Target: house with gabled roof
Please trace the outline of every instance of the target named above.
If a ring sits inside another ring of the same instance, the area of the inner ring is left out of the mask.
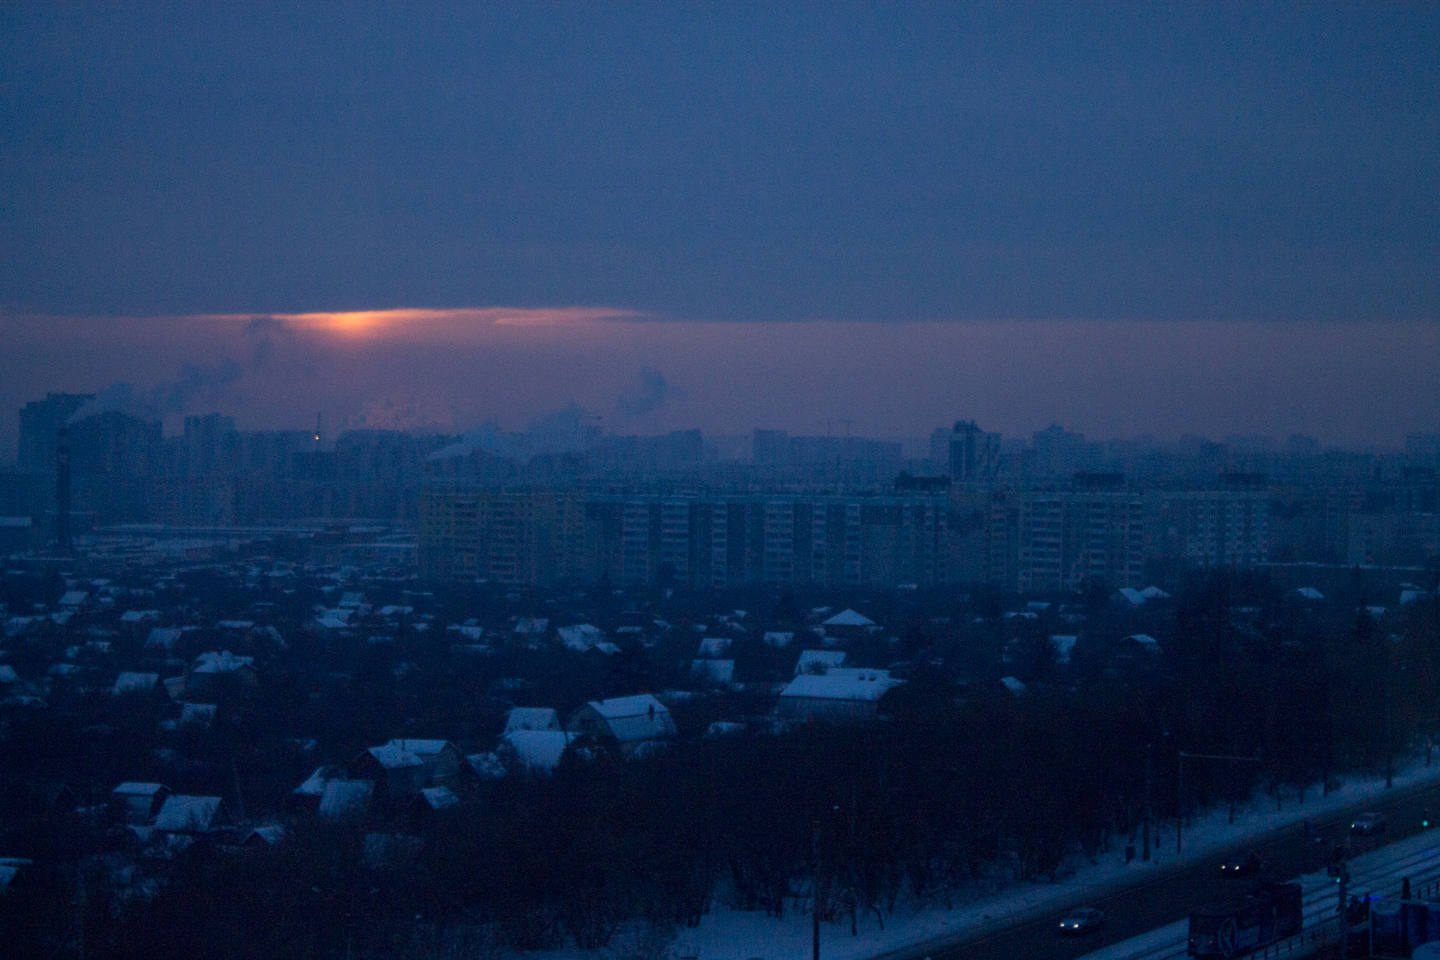
[[[399,747],[393,741],[382,746],[372,747],[360,754],[350,766],[350,771],[353,777],[374,782],[377,797],[393,799],[414,793],[428,785],[427,769],[425,763],[416,755]]]
[[[348,819],[363,816],[368,810],[375,791],[375,784],[367,780],[331,780],[324,786],[317,810],[319,816],[328,819]]]
[[[207,834],[234,826],[233,821],[230,817],[221,798],[216,796],[196,796],[175,794],[167,798],[156,817],[153,826],[158,832],[197,835]]]
[[[787,719],[819,719],[833,721],[849,721],[870,719],[876,715],[878,702],[883,695],[903,682],[890,677],[888,671],[878,670],[836,668],[825,674],[802,673],[796,676],[781,693],[776,710],[778,716]]]
[[[515,707],[509,711],[504,732],[506,734],[518,731],[558,731],[562,729],[557,713],[553,708],[535,708]]]
[[[149,826],[155,819],[163,805],[170,795],[170,790],[164,784],[143,782],[123,782],[110,791],[108,808],[111,819],[118,823],[139,826]]]
[[[577,736],[564,731],[552,730],[518,730],[505,733],[496,751],[497,755],[503,758],[509,766],[522,768],[539,773],[549,773],[554,771]]]
[[[395,747],[420,759],[425,769],[425,787],[451,786],[455,783],[461,772],[464,760],[463,754],[450,741],[435,739],[393,739],[386,745]]]
[[[667,708],[651,694],[643,694],[586,703],[572,714],[566,725],[567,732],[588,735],[604,741],[613,741],[623,757],[629,757],[644,745],[660,743],[674,738],[677,734],[676,726]]]

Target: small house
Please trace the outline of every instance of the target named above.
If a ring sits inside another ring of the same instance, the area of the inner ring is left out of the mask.
[[[195,796],[174,794],[166,799],[155,819],[154,829],[162,833],[175,833],[191,835],[203,835],[232,827],[233,823],[220,796]]]
[[[885,670],[839,669],[823,674],[802,673],[794,678],[781,692],[777,705],[777,714],[784,719],[805,720],[851,721],[871,719],[876,715],[878,702],[882,696],[902,682],[891,678]]]
[[[519,730],[505,734],[496,752],[511,766],[518,766],[534,772],[551,773],[558,766],[570,744],[574,742],[574,735],[563,731],[541,730]]]
[[[649,693],[598,701],[592,701],[579,708],[569,719],[566,725],[567,731],[578,734],[587,734],[598,739],[614,741],[623,757],[629,757],[643,745],[663,742],[676,736],[677,730],[668,709]]]
[[[425,787],[453,785],[461,772],[464,758],[460,751],[449,741],[434,739],[392,739],[387,745],[417,757],[425,767]]]
[[[414,793],[428,785],[428,774],[425,762],[414,754],[399,747],[393,741],[385,745],[371,748],[360,754],[350,768],[353,776],[373,782],[377,796],[393,799]]]
[[[111,819],[118,823],[140,826],[149,826],[155,819],[170,794],[169,788],[160,783],[123,782],[113,789],[109,796],[109,810]]]
[[[362,816],[368,811],[376,786],[368,780],[333,780],[325,784],[317,810],[319,816],[330,820],[356,818]]]

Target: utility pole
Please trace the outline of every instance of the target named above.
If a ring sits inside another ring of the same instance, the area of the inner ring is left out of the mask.
[[[1186,754],[1182,751],[1177,753],[1177,812],[1176,845],[1177,856],[1181,854],[1184,812],[1183,803],[1183,764]]]
[[[1145,749],[1144,782],[1144,805],[1143,846],[1142,862],[1149,862],[1151,858],[1151,820],[1152,816],[1151,803],[1151,762],[1152,744],[1147,743]]]
[[[813,866],[812,889],[812,960],[820,960],[820,820],[813,821],[812,830],[812,848]]]

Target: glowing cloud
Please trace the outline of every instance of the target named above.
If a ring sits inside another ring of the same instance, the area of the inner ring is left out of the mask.
[[[474,309],[422,309],[410,308],[364,311],[314,312],[294,314],[247,314],[198,317],[194,319],[240,320],[252,321],[260,317],[267,317],[302,328],[316,329],[351,335],[363,335],[421,327],[460,326],[557,326],[581,324],[605,320],[637,319],[643,315],[632,311],[595,307],[523,308],[494,307]]]

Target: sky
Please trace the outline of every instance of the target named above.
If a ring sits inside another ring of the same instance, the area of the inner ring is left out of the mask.
[[[1333,443],[1397,445],[1407,432],[1440,432],[1440,8],[1433,4],[193,4],[3,6],[0,17],[0,410],[61,388],[148,400],[168,419],[218,409],[250,427],[307,425],[323,410],[333,423],[468,427],[490,419],[512,430],[573,402],[625,433],[692,427],[740,434],[756,426],[914,436],[962,417],[1021,436],[1055,421],[1093,436],[1304,432]],[[0,449],[13,450],[16,418],[0,419]]]

